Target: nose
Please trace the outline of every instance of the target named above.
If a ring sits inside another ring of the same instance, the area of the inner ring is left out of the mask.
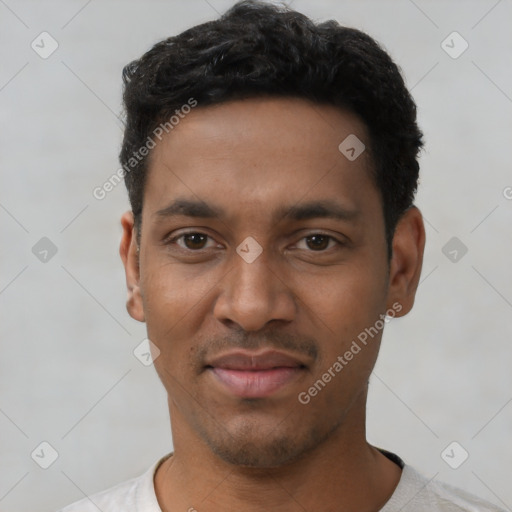
[[[293,291],[285,283],[277,268],[272,268],[264,254],[260,255],[255,261],[248,263],[237,254],[233,254],[233,268],[225,276],[221,286],[221,290],[214,307],[214,316],[220,321],[228,325],[236,324],[246,331],[258,331],[271,322],[276,321],[289,322],[293,320],[296,313],[296,303],[293,297]]]

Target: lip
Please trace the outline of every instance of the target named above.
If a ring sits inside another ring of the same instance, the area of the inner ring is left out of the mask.
[[[292,368],[306,365],[298,358],[280,351],[272,350],[264,350],[256,353],[242,350],[236,350],[221,355],[208,362],[206,366],[234,370],[267,370],[275,368],[286,367]]]
[[[266,350],[262,352],[256,353],[244,351],[235,351],[220,356],[212,360],[206,367],[214,376],[224,389],[236,396],[244,398],[263,398],[272,395],[294,380],[305,371],[306,365],[299,359],[291,355],[273,350]]]

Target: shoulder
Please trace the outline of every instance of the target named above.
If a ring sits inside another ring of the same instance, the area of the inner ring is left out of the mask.
[[[149,512],[161,512],[158,503],[155,492],[153,478],[158,466],[170,455],[166,455],[155,463],[143,474],[105,490],[86,497],[67,506],[57,512],[98,512],[99,509],[103,512],[117,512],[121,510],[124,512],[143,510]]]
[[[98,512],[98,510],[105,512],[119,510],[119,507],[125,507],[125,510],[135,509],[136,490],[143,476],[141,476],[127,481],[105,490],[84,498],[65,507],[57,512]]]
[[[404,512],[500,512],[505,512],[505,510],[466,491],[434,479],[428,479],[409,465],[404,465],[400,481],[391,498],[380,512],[391,512],[397,510]]]

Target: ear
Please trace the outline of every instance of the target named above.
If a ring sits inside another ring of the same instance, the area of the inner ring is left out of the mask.
[[[394,303],[399,303],[402,307],[396,316],[404,316],[412,309],[418,285],[422,267],[425,242],[425,230],[421,213],[417,207],[413,206],[406,210],[398,222],[395,231],[392,244],[393,250],[392,258],[390,263],[388,296],[387,301],[387,307],[391,308]]]
[[[121,220],[123,231],[119,252],[124,265],[128,292],[127,306],[127,310],[131,317],[141,322],[145,321],[142,298],[140,287],[140,278],[138,250],[136,238],[136,229],[134,225],[134,219],[132,211],[128,211],[122,215]]]

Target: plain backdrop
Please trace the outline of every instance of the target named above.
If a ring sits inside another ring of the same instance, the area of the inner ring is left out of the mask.
[[[126,289],[118,248],[121,231],[119,217],[129,207],[123,183],[99,201],[92,192],[119,168],[117,157],[121,140],[121,69],[159,40],[222,14],[233,2],[222,0],[136,1],[65,0],[40,2],[0,0],[0,127],[1,319],[0,396],[0,511],[17,512],[50,511],[139,474],[172,448],[166,396],[152,366],[144,366],[133,353],[145,336],[145,326],[132,320],[125,311]],[[290,5],[317,20],[333,19],[368,32],[384,46],[400,66],[418,106],[419,123],[425,134],[426,147],[421,156],[421,182],[416,202],[426,217],[427,241],[423,271],[414,311],[386,326],[380,357],[372,377],[368,407],[368,439],[373,444],[395,452],[430,478],[449,481],[512,511],[512,336],[512,180],[510,146],[512,135],[511,1],[507,0],[451,1],[296,1]],[[441,456],[451,442],[458,442],[452,457],[470,456],[455,470]],[[39,467],[56,458],[47,469]]]

